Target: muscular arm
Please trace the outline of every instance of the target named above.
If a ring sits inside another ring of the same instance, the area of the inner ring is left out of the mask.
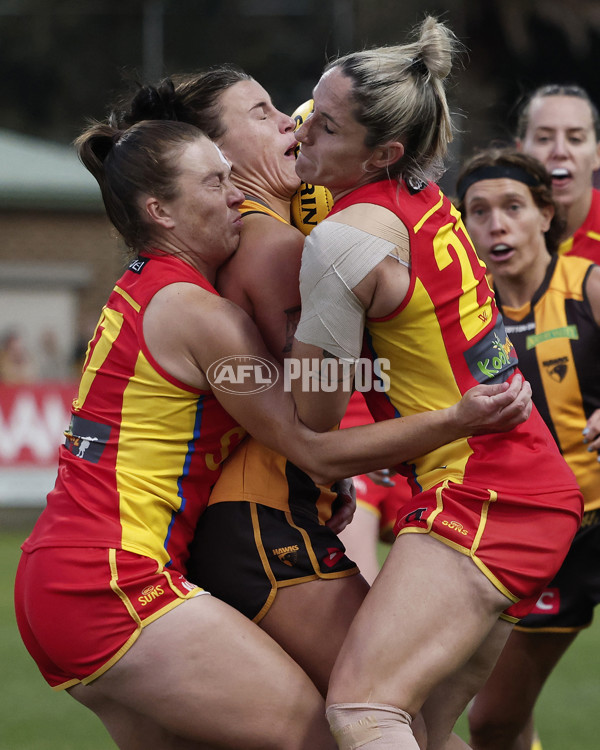
[[[270,352],[280,362],[291,353],[292,339],[300,315],[299,274],[304,236],[293,227],[264,214],[252,214],[245,217],[240,246],[235,255],[219,272],[217,286],[220,293],[243,308],[255,322]]]
[[[333,382],[325,382],[325,388],[308,389],[301,378],[292,379],[292,391],[300,417],[308,426],[318,431],[324,431],[329,429],[340,421],[344,414],[353,388],[354,368],[350,369],[322,348],[293,339],[292,356],[304,365],[319,363],[319,367],[324,373],[337,371],[339,375],[337,385]],[[391,258],[384,258],[352,291],[369,317],[384,317],[396,309],[404,297],[409,286],[409,273],[407,268]]]
[[[335,432],[315,433],[299,421],[290,392],[284,391],[281,376],[274,386],[264,391],[232,393],[214,389],[214,394],[229,413],[257,439],[286,456],[320,483],[325,484],[357,473],[364,473],[406,461],[438,447],[444,443],[482,431],[511,428],[528,416],[531,407],[529,395],[516,378],[509,390],[507,384],[475,388],[457,404],[447,409]],[[144,335],[150,351],[159,364],[173,376],[196,388],[208,388],[206,373],[213,363],[226,356],[270,358],[256,327],[247,315],[235,305],[191,284],[181,283],[163,288],[151,301],[144,316]]]

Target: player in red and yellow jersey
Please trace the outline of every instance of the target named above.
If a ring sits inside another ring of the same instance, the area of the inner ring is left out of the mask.
[[[302,180],[327,187],[335,198],[333,212],[312,231],[305,243],[300,280],[302,311],[292,352],[300,360],[321,362],[321,372],[332,376],[316,389],[303,388],[302,377],[293,382],[300,417],[313,428],[326,430],[342,416],[348,400],[345,382],[368,354],[379,383],[367,395],[374,419],[405,419],[421,409],[437,409],[473,385],[509,381],[518,376],[517,359],[478,258],[456,209],[433,182],[453,132],[442,82],[452,67],[453,34],[443,25],[427,17],[414,43],[350,54],[330,64],[314,90],[314,113],[296,134],[301,144],[296,169]],[[417,748],[410,722],[420,709],[426,722],[428,748],[464,747],[458,737],[450,737],[455,720],[491,668],[516,621],[532,608],[540,591],[560,566],[581,520],[582,500],[577,484],[537,411],[527,421],[506,434],[455,440],[398,467],[408,476],[415,495],[399,512],[396,527],[398,538],[356,617],[334,668],[327,699],[329,724],[340,748]]]
[[[97,714],[120,748],[159,748],[189,745],[260,748],[268,746],[305,749],[333,747],[323,714],[323,698],[296,662],[252,622],[187,579],[184,556],[220,465],[242,436],[244,427],[325,484],[348,475],[355,464],[368,471],[412,453],[416,444],[438,445],[436,427],[458,438],[478,427],[507,429],[525,419],[532,405],[526,388],[498,388],[492,396],[476,389],[452,409],[417,418],[407,429],[390,424],[318,435],[299,423],[291,396],[282,388],[279,371],[247,314],[214,291],[215,271],[239,246],[241,192],[231,183],[230,166],[216,146],[196,127],[179,122],[144,122],[127,129],[100,123],[92,125],[77,139],[80,157],[100,185],[108,215],[135,256],[106,305],[91,343],[60,462],[56,487],[23,550],[15,585],[15,609],[22,638],[49,684],[70,694]]]

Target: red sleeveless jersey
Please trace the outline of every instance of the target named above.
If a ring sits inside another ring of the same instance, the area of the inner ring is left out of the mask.
[[[376,420],[448,407],[458,401],[466,391],[477,384],[499,382],[512,378],[518,362],[514,348],[508,338],[482,263],[476,253],[457,210],[435,185],[422,183],[413,187],[386,180],[360,187],[337,202],[328,220],[336,221],[336,213],[353,204],[374,204],[385,207],[402,220],[409,233],[411,257],[410,284],[406,297],[396,310],[383,319],[367,319],[365,335],[365,355],[389,361],[389,387],[387,391],[372,391],[366,394],[370,409]],[[576,481],[535,408],[528,421],[509,432],[478,436],[456,441],[417,459],[410,466],[400,467],[409,478],[415,491],[427,489],[445,480],[497,490],[516,491],[531,494],[574,487]]]
[[[43,546],[89,546],[118,548],[157,559],[163,565],[183,566],[199,515],[207,505],[210,489],[219,476],[221,463],[246,433],[224,410],[210,391],[200,391],[170,376],[151,356],[143,336],[143,316],[148,303],[159,290],[172,283],[185,282],[195,284],[213,294],[218,294],[197,269],[170,255],[154,254],[135,259],[114,287],[90,343],[64,446],[60,448],[58,477],[54,489],[49,493],[47,506],[23,548],[27,551]]]

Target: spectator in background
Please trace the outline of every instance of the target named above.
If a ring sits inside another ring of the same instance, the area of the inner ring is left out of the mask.
[[[585,511],[581,527],[559,572],[541,594],[533,611],[516,625],[488,681],[478,693],[470,710],[471,744],[475,750],[530,750],[533,738],[533,711],[538,697],[551,672],[581,630],[591,624],[595,607],[600,601],[600,407],[600,268],[587,259],[570,254],[557,256],[558,241],[564,232],[564,223],[551,192],[556,182],[536,159],[513,149],[489,149],[474,156],[462,168],[458,182],[459,208],[480,257],[488,267],[508,334],[517,351],[520,369],[532,385],[533,399],[575,475],[584,495]]]
[[[55,331],[51,329],[47,329],[41,333],[37,350],[36,350],[39,363],[38,374],[40,380],[63,381],[72,377],[69,359],[61,347]]]
[[[12,385],[17,385],[34,381],[36,373],[34,365],[23,338],[17,330],[9,330],[0,338],[0,382]]]
[[[600,264],[600,191],[593,187],[594,172],[600,168],[600,120],[598,109],[584,89],[575,85],[550,84],[539,88],[529,95],[520,108],[517,126],[516,138],[518,149],[539,159],[551,175],[554,198],[564,211],[566,223],[557,253],[584,257]]]

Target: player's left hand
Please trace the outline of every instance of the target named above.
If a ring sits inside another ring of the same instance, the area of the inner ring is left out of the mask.
[[[398,472],[393,469],[383,469],[368,473],[366,476],[377,485],[385,487],[394,487],[395,483],[391,477]]]
[[[356,507],[356,490],[354,485],[353,478],[337,481],[333,489],[338,493],[341,502],[331,517],[326,523],[337,535],[349,524],[353,517]]]
[[[600,409],[597,409],[589,418],[583,431],[583,442],[586,444],[588,451],[600,451]],[[600,454],[597,459],[600,461]]]

